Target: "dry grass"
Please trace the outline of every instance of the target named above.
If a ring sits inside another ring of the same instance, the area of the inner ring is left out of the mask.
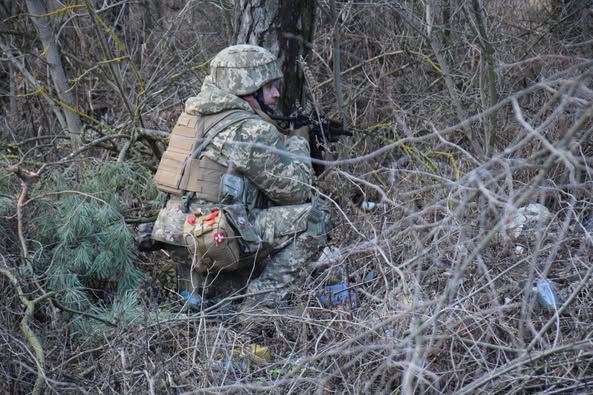
[[[335,201],[336,226],[330,241],[342,254],[331,269],[346,274],[358,303],[330,309],[320,308],[317,299],[332,270],[308,278],[293,298],[299,312],[268,317],[266,328],[184,315],[156,315],[151,304],[133,325],[106,330],[105,336],[85,341],[69,332],[64,316],[43,310],[35,317],[33,330],[42,338],[46,356],[45,383],[48,393],[328,393],[461,394],[588,393],[593,386],[591,330],[593,323],[591,286],[593,233],[582,225],[593,216],[591,157],[593,103],[590,46],[578,45],[588,37],[576,28],[564,37],[537,3],[538,12],[508,12],[513,2],[489,2],[487,32],[495,46],[498,104],[494,109],[484,105],[480,42],[468,21],[469,2],[450,7],[451,29],[447,34],[441,2],[435,2],[433,32],[442,46],[466,119],[459,119],[426,31],[426,10],[414,2],[345,2],[338,3],[344,91],[348,110],[347,119],[356,135],[334,146],[335,167],[319,182],[319,189]],[[209,39],[219,27],[202,18],[189,32],[179,24],[165,24],[167,31],[129,31],[128,43],[147,86],[141,109],[149,127],[169,127],[184,99],[197,89],[204,74],[199,66],[226,43]],[[1,278],[0,336],[2,347],[0,382],[12,392],[30,392],[37,376],[35,358],[17,326],[23,311],[13,289]],[[320,11],[313,58],[309,62],[319,87],[322,110],[337,114],[332,78],[332,28]],[[514,240],[506,228],[516,209],[529,203],[542,203],[551,211],[551,221],[533,227]],[[532,286],[541,279],[553,280],[561,298],[556,311],[547,311],[538,304]],[[101,116],[106,124],[123,131],[130,119],[120,106],[110,106]],[[497,118],[496,142],[487,156],[475,151],[471,143],[486,145],[490,113]],[[229,11],[207,2],[193,2],[183,10],[187,19],[201,6],[214,18]],[[247,351],[252,343],[270,347],[272,361],[261,363]],[[17,267],[17,245],[1,245],[7,267]],[[132,160],[144,160],[146,147],[134,151]],[[362,209],[362,202],[378,203],[372,211]],[[117,101],[116,95],[109,93],[101,98]]]

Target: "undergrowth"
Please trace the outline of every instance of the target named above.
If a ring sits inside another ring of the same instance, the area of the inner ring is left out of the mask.
[[[153,147],[140,137],[129,146],[134,164],[82,159],[79,167],[55,164],[55,153],[35,140],[13,145],[0,172],[1,268],[18,277],[21,294],[6,274],[0,277],[0,345],[0,383],[12,393],[31,392],[40,376],[47,393],[179,393],[520,394],[588,393],[593,386],[592,346],[593,176],[592,167],[593,101],[589,14],[572,12],[582,2],[506,1],[419,2],[405,1],[337,2],[337,24],[328,20],[330,2],[320,1],[313,57],[307,60],[317,84],[319,110],[338,116],[332,56],[339,50],[343,62],[340,76],[348,126],[354,134],[327,148],[327,158],[337,161],[315,184],[332,202],[336,227],[331,232],[332,259],[302,279],[291,296],[291,311],[258,317],[262,325],[239,323],[234,314],[240,300],[221,302],[209,312],[188,311],[170,287],[156,278],[174,265],[174,256],[163,247],[147,253],[136,249],[133,230],[139,221],[154,219],[157,195],[150,178],[156,164]],[[98,117],[117,132],[172,124],[185,99],[199,88],[208,59],[227,44],[215,39],[221,28],[214,19],[196,18],[187,26],[169,18],[140,33],[121,24],[137,69],[147,83],[137,98],[143,122],[116,104],[100,107],[96,97],[83,98]],[[22,185],[9,169],[20,157],[29,169],[43,158],[52,165],[34,185],[23,208],[23,237],[18,234],[16,208]],[[174,15],[191,19],[200,7],[229,16],[234,2],[190,2]],[[44,375],[38,376],[38,359],[20,328],[25,317],[41,339],[45,354]],[[322,305],[320,298],[335,282],[347,285],[349,297],[337,306]],[[111,157],[122,152],[126,139],[115,133],[90,153]],[[37,126],[42,118],[23,110],[21,125],[31,124],[30,136],[46,129]],[[121,65],[129,92],[137,92],[132,72]],[[529,206],[550,214],[528,219],[524,214]],[[27,317],[24,299],[38,300],[34,314]],[[120,96],[107,90],[104,101],[117,104]],[[541,288],[554,293],[553,303],[542,299]],[[27,260],[22,259],[22,239],[31,251]],[[495,107],[490,105],[489,81],[495,89]],[[18,97],[33,108],[32,93]],[[124,3],[108,2],[114,10]]]

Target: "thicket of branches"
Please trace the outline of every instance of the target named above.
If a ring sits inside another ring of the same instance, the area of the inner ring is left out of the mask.
[[[1,346],[0,383],[13,392],[84,392],[215,393],[264,391],[286,393],[582,393],[593,384],[591,332],[592,220],[593,11],[587,1],[464,0],[339,2],[319,0],[312,54],[306,62],[309,102],[339,118],[341,111],[355,135],[332,146],[333,165],[318,182],[318,189],[334,201],[336,224],[330,240],[339,255],[308,279],[293,299],[301,313],[267,317],[271,327],[259,330],[228,321],[183,314],[158,279],[168,261],[164,252],[140,253],[133,247],[133,226],[153,216],[157,195],[149,180],[164,146],[162,139],[182,109],[184,100],[198,91],[212,55],[232,41],[235,6],[232,1],[51,3],[44,16],[52,28],[74,102],[57,94],[47,51],[38,34],[41,16],[30,11],[37,1],[2,2],[0,85],[2,91],[0,205]],[[322,308],[315,297],[337,276],[347,280],[355,298],[339,308]],[[550,216],[513,229],[520,208],[536,203],[547,207]],[[557,300],[551,310],[537,302],[536,284],[554,284]],[[270,348],[272,358],[266,362],[252,355],[253,343]],[[74,107],[83,127],[78,136],[65,116]]]

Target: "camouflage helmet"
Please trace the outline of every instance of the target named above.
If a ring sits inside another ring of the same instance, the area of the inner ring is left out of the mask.
[[[282,75],[276,61],[276,57],[268,50],[258,46],[250,45],[236,45],[228,47],[217,54],[210,64],[210,74],[213,84],[223,90],[238,96],[248,95],[253,93],[268,82],[282,78]]]

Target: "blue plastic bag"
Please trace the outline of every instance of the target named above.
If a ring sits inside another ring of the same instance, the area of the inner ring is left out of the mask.
[[[186,305],[195,310],[201,310],[202,304],[202,299],[200,295],[196,294],[190,294],[190,292],[186,290],[185,290],[181,292],[181,296],[184,300],[184,305]]]
[[[348,290],[349,284],[344,282],[333,285],[327,286],[324,289],[324,293],[319,296],[319,302],[322,307],[334,307],[342,305],[356,305],[357,301],[355,292],[351,289]]]

